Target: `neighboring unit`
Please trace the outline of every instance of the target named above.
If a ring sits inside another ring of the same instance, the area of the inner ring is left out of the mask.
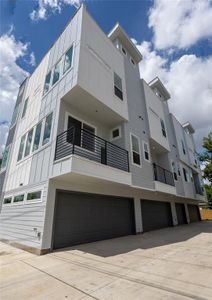
[[[42,253],[55,249],[83,243],[127,235],[200,220],[198,201],[205,198],[200,171],[197,160],[193,137],[194,130],[189,122],[182,126],[169,111],[168,102],[170,95],[160,80],[156,78],[148,84],[140,78],[139,65],[143,57],[118,23],[107,36],[98,26],[82,5],[73,18],[47,53],[30,77],[21,85],[5,150],[0,174],[2,197],[0,220],[0,232],[2,240],[9,241],[26,249]]]

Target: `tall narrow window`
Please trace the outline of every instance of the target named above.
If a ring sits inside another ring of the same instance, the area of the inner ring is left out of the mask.
[[[24,103],[24,105],[22,113],[22,118],[24,118],[24,116],[25,116],[28,104],[28,99],[30,98],[27,98]]]
[[[28,156],[30,153],[32,141],[33,133],[34,128],[32,129],[28,132],[28,133],[27,137],[25,150],[24,157]]]
[[[51,70],[46,76],[45,80],[44,89],[44,94],[47,93],[50,87],[51,75]]]
[[[164,137],[168,136],[166,134],[165,124],[163,120],[164,119],[160,119],[161,127],[162,133]]]
[[[52,113],[46,117],[44,130],[43,141],[43,145],[44,145],[49,142],[51,133],[52,121]]]
[[[182,149],[185,156],[186,153],[185,146],[185,145],[183,140],[181,140]]]
[[[32,152],[36,151],[39,147],[41,134],[42,122],[40,122],[36,127],[36,129],[34,139],[33,147]]]
[[[11,126],[12,127],[16,122],[18,114],[19,105],[17,105],[14,110],[13,113],[11,123],[10,127]]]
[[[65,53],[64,66],[63,73],[64,73],[71,67],[72,63],[73,50],[73,46]]]
[[[4,151],[1,164],[0,166],[0,170],[6,169],[8,159],[9,153],[9,147],[7,147]]]
[[[187,183],[188,181],[188,173],[186,169],[184,167],[183,169],[184,179]]]
[[[122,80],[114,71],[114,91],[115,95],[121,99],[122,100],[123,100],[123,96],[122,85]]]
[[[177,175],[176,166],[174,161],[172,161],[172,171],[174,176],[174,180],[178,181],[177,180]]]
[[[145,160],[150,161],[149,152],[149,147],[147,143],[143,141],[143,151]]]
[[[18,158],[18,162],[19,161],[22,159],[23,155],[24,148],[26,136],[25,134],[24,136],[22,136],[19,148]]]
[[[139,139],[135,136],[131,134],[131,142],[132,158],[133,164],[135,164],[139,166],[141,165],[140,152],[140,148]]]
[[[60,76],[60,60],[55,66],[54,68],[53,77],[52,85],[53,85],[59,80]]]

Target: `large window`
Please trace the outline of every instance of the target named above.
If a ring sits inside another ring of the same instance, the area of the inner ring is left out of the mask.
[[[24,200],[24,194],[20,195],[18,195],[14,197],[13,202],[14,203],[23,202]]]
[[[26,201],[27,200],[28,201],[32,201],[33,200],[34,201],[42,199],[41,198],[41,191],[37,191],[33,192],[29,192],[27,195]]]
[[[43,139],[43,143],[42,144],[44,145],[48,143],[50,139],[51,132],[52,122],[52,113],[46,117],[44,131]]]
[[[32,129],[28,132],[26,144],[25,150],[24,157],[28,156],[30,153],[32,141],[33,133],[34,128]]]
[[[36,127],[33,146],[32,152],[36,151],[39,147],[41,134],[42,124],[42,122],[40,122]]]
[[[55,65],[54,69],[53,76],[52,86],[53,85],[59,80],[60,76],[60,65],[61,61],[60,61]]]
[[[163,120],[164,119],[160,119],[161,127],[162,133],[164,137],[168,136],[166,134],[165,124]]]
[[[122,100],[123,100],[123,96],[122,85],[122,80],[114,71],[114,91],[115,95],[121,99]]]
[[[0,166],[0,170],[6,169],[8,159],[9,153],[9,147],[7,147],[4,151],[1,164]]]
[[[44,89],[44,94],[47,93],[50,87],[51,77],[51,70],[46,76],[45,80]]]
[[[135,136],[131,134],[131,144],[132,158],[133,164],[140,166],[141,164],[140,150],[140,146],[139,139]]]
[[[149,146],[146,142],[143,141],[143,147],[144,157],[146,161],[150,161]]]
[[[22,118],[24,118],[24,116],[25,116],[28,104],[28,102],[29,98],[27,98],[24,103],[24,105],[22,113]]]
[[[64,66],[63,73],[64,73],[71,67],[72,63],[73,49],[73,45],[65,54],[64,62]]]
[[[24,147],[26,136],[25,134],[24,136],[22,136],[19,148],[18,159],[19,162],[22,158],[23,156]]]

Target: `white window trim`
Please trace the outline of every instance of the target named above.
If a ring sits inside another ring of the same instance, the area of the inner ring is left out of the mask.
[[[52,136],[53,128],[54,116],[53,111],[49,113],[43,118],[42,122],[44,122],[43,126],[42,124],[41,137],[41,147],[45,147],[45,146],[50,144]],[[49,115],[51,115],[52,113],[52,119],[51,128],[49,140],[47,143],[43,144],[43,139],[44,135],[45,127],[46,120]]]
[[[144,160],[148,162],[149,163],[151,163],[151,157],[150,152],[149,143],[143,140],[142,140],[143,154]],[[145,157],[145,147],[144,146],[146,143],[148,150],[149,159],[148,161]]]
[[[131,151],[131,161],[132,165],[136,166],[140,168],[142,168],[141,154],[140,139],[139,137],[132,133],[130,133],[130,137]],[[138,153],[140,156],[140,165],[134,163],[133,160],[133,152],[135,152],[133,149],[132,140],[132,136],[134,136],[137,140],[138,138],[139,153]]]
[[[62,71],[62,76],[66,74],[71,68],[72,70],[73,64],[74,53],[75,49],[74,44],[73,42],[72,45],[68,48],[67,49],[63,54],[63,61],[62,66],[63,64]],[[71,47],[72,49],[72,56],[71,67],[64,72],[65,57],[65,56],[67,52],[67,50],[68,52]]]
[[[29,97],[27,97],[23,103],[21,114],[21,120],[24,120],[26,118],[26,114],[28,109],[29,99]],[[23,115],[24,107],[25,107],[25,103],[28,99],[27,107],[25,113],[24,117]]]
[[[4,196],[3,200],[2,205],[8,207],[6,206],[11,206],[13,201],[13,195],[7,195],[5,196]],[[11,203],[7,204],[4,203],[4,199],[6,199],[7,198],[12,198],[11,201]]]
[[[23,205],[25,201],[26,193],[24,192],[19,192],[21,193],[18,193],[14,195],[13,194],[12,205],[18,206],[16,205]],[[24,195],[23,201],[15,202],[14,203],[14,199],[17,195],[18,197],[20,195]]]
[[[124,102],[125,101],[125,97],[124,93],[125,95],[123,85],[123,80],[114,70],[113,73],[113,85],[112,86],[113,90],[113,94],[115,98],[120,99],[118,100]],[[120,88],[116,86],[114,80],[114,73],[115,73],[121,78],[122,84],[122,90],[119,89]],[[114,87],[117,87],[122,93],[123,97],[123,99],[119,98],[115,93],[115,91]]]
[[[5,148],[3,154],[8,147],[8,152],[7,159],[5,167],[0,169],[0,174],[6,170],[7,168],[8,163],[9,159],[10,153],[11,144],[6,147]],[[2,158],[3,160],[3,155]]]
[[[43,196],[43,189],[37,188],[35,188],[26,192],[25,200],[25,204],[27,205],[37,203],[42,202]],[[29,200],[27,200],[27,197],[28,193],[39,192],[37,191],[41,191],[41,197],[37,199]]]
[[[26,205],[38,203],[43,202],[43,187],[38,188],[34,187],[34,188],[27,191],[21,192],[14,194],[5,195],[3,199],[2,205],[8,207],[6,206],[11,206]],[[38,199],[31,200],[27,200],[27,194],[33,192],[38,192],[36,191],[41,191],[41,197]],[[23,201],[18,202],[14,202],[14,197],[18,196],[20,195],[24,195],[24,197]],[[5,204],[4,201],[5,198],[9,198],[11,197],[12,199],[10,204]]]
[[[118,126],[114,128],[111,130],[111,139],[109,140],[114,141],[121,138],[122,137],[121,126]],[[118,136],[114,138],[113,137],[113,131],[117,130],[118,128],[119,132],[119,136]]]

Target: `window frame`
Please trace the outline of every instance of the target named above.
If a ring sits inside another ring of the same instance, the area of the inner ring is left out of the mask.
[[[52,83],[52,74],[53,68],[51,68],[51,70],[46,74],[44,84],[43,92],[43,96],[47,94],[50,90],[52,86],[51,81]],[[49,86],[47,90],[45,90],[46,80],[46,79],[49,74],[50,74]]]
[[[20,193],[13,196],[12,204],[15,205],[23,205],[25,202],[25,192],[21,193]],[[19,196],[23,196],[23,200],[21,201],[14,202],[15,198]]]
[[[0,167],[0,173],[6,170],[8,163],[8,161],[10,153],[10,146],[12,145],[9,145],[5,147],[2,157],[2,159]],[[4,157],[5,151],[7,151],[7,154],[5,166],[2,168],[3,159]]]
[[[127,56],[127,52],[125,48],[121,45],[121,50],[124,55]]]
[[[144,160],[150,163],[151,163],[150,150],[149,143],[143,140],[142,139],[142,144],[143,148],[142,146],[143,150],[143,154]],[[145,144],[147,147],[148,151],[148,155],[149,159],[146,159],[145,154],[146,150],[145,149]]]
[[[178,175],[177,171],[176,162],[173,160],[171,160],[171,164],[173,176],[173,179],[176,181],[178,181]]]
[[[62,57],[64,56],[62,64],[63,65],[62,70],[62,75],[61,77],[67,73],[67,72],[73,68],[73,64],[74,50],[74,43],[72,43],[72,45],[67,49]],[[72,47],[72,53],[71,64],[69,68],[64,71],[65,65],[65,58],[67,53]]]
[[[131,161],[132,165],[134,165],[138,167],[142,168],[141,154],[140,139],[139,137],[132,133],[130,133],[130,137],[131,151]],[[136,138],[138,142],[139,152],[139,153],[133,150],[133,148],[132,137]],[[139,154],[140,162],[140,164],[138,164],[134,163],[133,156],[133,152],[136,152],[134,153]]]
[[[27,134],[26,132],[24,135],[22,135],[20,140],[18,154],[17,158],[17,162],[19,162],[23,160],[25,151],[25,147]],[[23,146],[21,158],[19,160],[19,155],[21,147],[21,142],[23,137],[24,139]]]
[[[123,81],[121,77],[114,71],[113,74],[113,90],[115,97],[117,97],[119,100],[124,101],[124,97],[123,86]],[[115,76],[117,76],[121,81],[121,90],[120,89],[115,83]],[[116,90],[117,88],[119,92],[121,92],[121,97],[120,97],[116,94]]]
[[[28,107],[28,105],[29,97],[27,97],[24,102],[23,109],[22,110],[21,119],[24,119],[25,118]]]
[[[29,156],[31,154],[33,141],[34,139],[34,127],[33,127],[27,132],[26,136],[27,134],[27,137],[25,142],[24,157],[22,158],[25,158]],[[30,145],[29,147],[29,151],[27,155],[26,153],[27,145],[28,137],[30,133],[31,132],[32,132]]]
[[[14,196],[5,196],[3,199],[2,205],[11,206],[12,205],[13,197]],[[9,203],[5,203],[5,199],[10,199],[11,197],[11,202]]]
[[[121,138],[122,136],[121,130],[121,126],[118,126],[114,128],[111,130],[111,141],[114,141]],[[117,137],[113,137],[113,133],[115,130],[119,130],[119,135]]]
[[[14,108],[12,117],[10,125],[10,129],[14,127],[17,121],[19,112],[20,104],[16,105],[18,106],[14,106],[16,107]],[[16,112],[15,117],[14,117],[14,113]],[[14,119],[13,121],[13,117]]]
[[[189,174],[186,168],[183,167],[183,171],[184,179],[185,182],[189,183]]]
[[[44,147],[50,143],[52,134],[53,120],[53,112],[51,112],[41,121],[44,122],[44,125],[42,125],[43,129],[41,132],[42,133],[41,136],[42,137],[41,148]],[[49,139],[45,144],[44,141],[45,129],[46,119],[51,115],[52,115],[51,122],[51,126]]]
[[[38,188],[37,190],[36,188],[32,190],[26,192],[25,203],[26,204],[28,205],[29,204],[37,203],[42,202],[43,192],[43,190]],[[38,198],[30,200],[27,199],[28,195],[28,194],[33,193],[37,193],[35,192],[39,192],[41,193],[40,198]]]
[[[167,139],[167,133],[166,129],[165,122],[161,117],[160,120],[161,129],[163,137]]]
[[[186,155],[185,144],[183,139],[181,139],[181,145],[183,154]]]
[[[59,82],[63,74],[62,73],[62,68],[63,56],[61,56],[61,57],[55,64],[52,69],[52,74],[51,87],[54,87],[57,82]],[[54,76],[55,70],[58,65],[59,65],[59,75],[58,79],[54,82]]]
[[[31,153],[35,153],[39,150],[42,145],[41,144],[42,138],[43,124],[43,120],[42,120],[34,126],[34,133],[32,146]],[[36,132],[38,125],[41,125],[39,140],[38,147],[37,149],[33,150],[34,146],[35,139],[36,135]]]

